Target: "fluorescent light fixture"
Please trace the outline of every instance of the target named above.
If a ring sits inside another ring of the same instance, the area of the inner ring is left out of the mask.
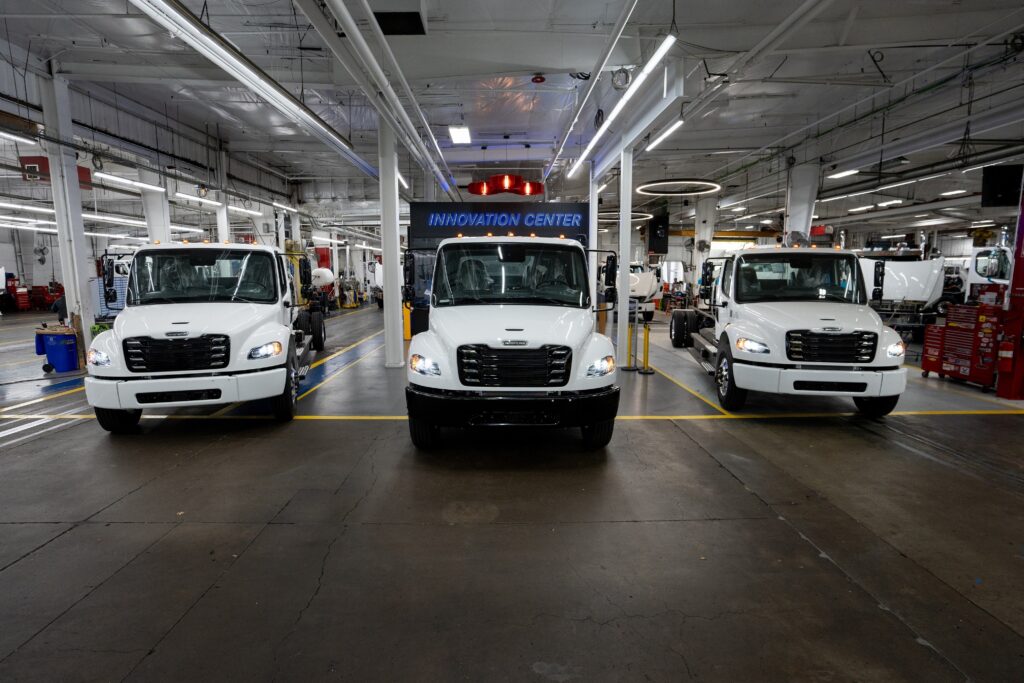
[[[852,213],[866,211],[874,208],[874,205],[864,205],[866,206],[857,207],[849,209],[849,212]]]
[[[272,202],[272,206],[288,211],[298,213],[297,209],[277,202]]]
[[[11,229],[22,230],[47,234],[58,234],[57,230],[53,228],[47,228],[32,226],[21,224],[6,224],[0,223],[0,227]],[[109,233],[109,234],[86,231],[84,233],[85,236],[101,238],[121,239],[130,237],[126,234],[118,233]]]
[[[967,193],[967,191],[961,189],[959,190],[953,190],[941,193],[941,196],[955,196]]]
[[[812,220],[820,218],[819,217],[819,215],[812,215]]]
[[[147,227],[146,221],[127,217],[108,215],[93,213],[83,213],[83,218],[90,221],[103,222],[127,225],[138,227]]]
[[[882,239],[887,239],[885,240],[894,239],[902,239],[906,237],[907,233],[902,233],[900,234],[888,235],[884,235],[879,238]]]
[[[93,177],[117,184],[163,193],[166,191],[163,187],[126,178],[98,171],[94,171],[92,174]]]
[[[841,171],[827,176],[827,178],[832,179],[838,179],[851,176],[859,173],[860,171],[857,169],[851,169],[849,170]]]
[[[165,0],[130,0],[134,5],[156,22],[268,102],[276,109],[292,120],[300,124],[321,141],[340,152],[353,163],[365,171],[373,170],[366,162],[352,153],[351,146],[341,135],[305,106],[293,95],[279,84],[267,77],[265,73],[232,45],[209,29],[194,15],[182,9],[182,4]]]
[[[596,192],[599,194],[603,191],[608,187],[608,183],[605,183],[598,187]]]
[[[760,221],[760,223],[766,225],[770,225],[772,222],[772,220],[770,219],[764,219]]]
[[[894,205],[902,204],[903,200],[894,199],[896,200],[890,200],[883,202],[879,202],[877,205],[879,208]]]
[[[677,129],[683,125],[684,121],[681,118],[677,120],[670,126],[666,129],[656,138],[649,143],[646,149],[648,151],[652,150],[662,143],[666,139],[674,133]]]
[[[913,218],[926,218],[930,215],[928,214],[916,214],[918,215],[914,215]]]
[[[971,227],[980,227],[995,226],[995,220],[989,220],[987,221],[981,221],[973,222],[972,220]]]
[[[13,221],[21,223],[57,225],[56,221],[45,220],[33,218],[28,218],[16,216],[0,216],[0,221]]]
[[[49,208],[37,206],[5,202],[0,202],[0,208],[1,208],[47,214],[55,215],[55,210]]]
[[[959,239],[966,238],[969,236],[965,233],[963,234],[941,235],[940,234],[940,238],[946,238]]]
[[[603,136],[631,98],[633,97],[650,74],[658,65],[674,44],[677,37],[669,33],[665,38],[640,72],[634,78],[632,82],[611,111],[606,117],[603,123],[575,163],[567,174],[570,179],[580,168]]]
[[[230,212],[254,216],[263,216],[262,212],[241,207],[232,206],[228,205],[228,211]]]
[[[35,145],[38,143],[34,139],[19,135],[2,131],[0,131],[0,138],[6,139],[18,143],[29,145]]]
[[[342,241],[334,239],[318,236],[313,236],[312,239],[314,241],[322,242],[341,245],[341,246],[345,246],[348,244],[347,241]]]
[[[402,175],[401,173],[396,173],[397,177],[398,180],[403,187],[403,188],[407,190],[409,189],[409,185],[408,183]]]
[[[755,229],[755,226],[753,225],[748,225],[743,227],[743,229],[747,230],[751,230]]]
[[[218,201],[208,199],[176,191],[175,196],[187,201],[193,201],[202,204],[217,207],[223,206],[223,203]]]
[[[746,207],[742,206],[741,206],[730,209],[731,212],[737,213],[741,213],[745,211],[746,211]]]
[[[382,251],[381,248],[369,246],[365,244],[358,244],[353,247],[367,250],[378,251]]]
[[[471,144],[471,135],[470,130],[467,126],[455,125],[449,125],[448,128],[450,138],[453,144],[460,145]]]
[[[171,225],[169,229],[173,232],[185,232],[190,233],[201,234],[205,232],[203,229],[193,228],[184,226],[176,225]]]

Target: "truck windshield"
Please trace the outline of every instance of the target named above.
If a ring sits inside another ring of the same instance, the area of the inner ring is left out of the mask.
[[[274,262],[270,254],[256,251],[220,249],[190,249],[145,250],[137,253],[132,264],[127,293],[127,305],[210,302],[274,303],[277,299]]]
[[[781,254],[750,254],[740,257],[736,267],[735,288],[737,301],[746,303],[796,301],[832,301],[857,304],[867,303],[859,272],[858,262],[852,255],[804,254],[785,253]]]
[[[448,244],[440,250],[435,268],[433,296],[435,306],[494,304],[548,305],[582,307],[588,305],[588,287],[583,250],[574,247],[550,244],[488,243]]]

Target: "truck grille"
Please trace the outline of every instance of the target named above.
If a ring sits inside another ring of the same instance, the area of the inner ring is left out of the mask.
[[[858,332],[842,334],[819,333],[806,330],[788,331],[786,338],[787,357],[789,360],[812,363],[836,363],[857,364],[870,362],[874,359],[877,343],[877,334],[872,332]]]
[[[561,387],[568,383],[571,370],[572,353],[570,347],[547,345],[537,349],[496,349],[483,345],[464,345],[457,348],[459,379],[464,386],[499,387]]]
[[[124,340],[123,347],[128,369],[132,372],[160,372],[217,369],[227,367],[230,356],[230,343],[228,335],[204,335],[196,338],[165,340],[146,337],[135,337]]]

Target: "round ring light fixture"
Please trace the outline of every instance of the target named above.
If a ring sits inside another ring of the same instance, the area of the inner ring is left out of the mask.
[[[598,223],[617,223],[619,220],[619,214],[618,210],[598,211]],[[653,214],[635,211],[631,213],[631,222],[635,222],[649,220],[653,218]]]
[[[710,181],[699,179],[683,178],[681,179],[668,179],[644,183],[637,187],[636,192],[641,195],[654,196],[697,196],[719,192],[723,188],[720,184]]]

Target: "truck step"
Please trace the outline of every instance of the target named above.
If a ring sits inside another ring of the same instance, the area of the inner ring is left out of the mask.
[[[694,347],[695,348],[701,351],[702,356],[706,357],[717,355],[717,346],[700,335],[691,335]]]
[[[310,365],[306,365],[302,366],[299,370],[298,374],[300,379],[305,379],[310,369]]]
[[[715,367],[706,361],[700,361],[701,367],[710,375],[715,375]]]

